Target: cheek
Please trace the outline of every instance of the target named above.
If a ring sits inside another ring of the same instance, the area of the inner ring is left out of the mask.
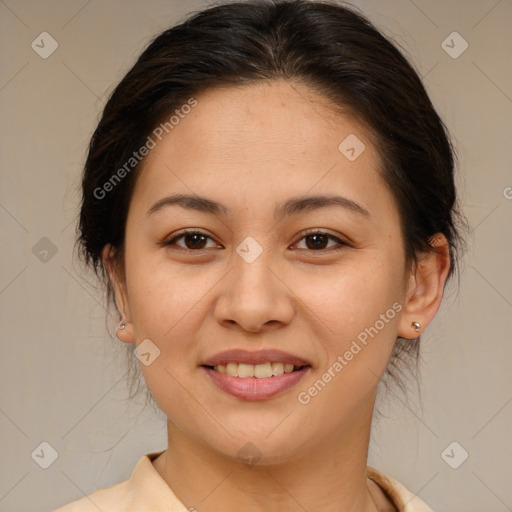
[[[323,326],[323,332],[327,339],[331,339],[335,345],[342,344],[357,337],[361,332],[374,325],[391,307],[392,311],[387,315],[386,332],[396,325],[396,312],[392,307],[394,303],[401,300],[400,290],[403,277],[401,273],[397,271],[397,265],[376,258],[368,257],[330,273],[314,279],[294,279],[294,290],[314,314]]]
[[[138,335],[137,340],[142,336],[158,339],[168,336],[174,331],[182,329],[188,322],[188,318],[201,303],[202,299],[206,296],[214,281],[211,275],[203,272],[201,275],[195,266],[181,267],[165,262],[152,263],[151,258],[141,258],[135,260],[131,268],[127,267],[127,282],[130,299],[130,306],[134,327]]]
[[[195,388],[195,382],[190,380],[191,372],[197,371],[197,356],[198,336],[202,322],[200,313],[204,296],[213,285],[189,269],[177,270],[176,266],[154,264],[146,257],[146,264],[127,266],[128,289],[130,294],[130,303],[136,344],[137,346],[149,339],[156,349],[151,345],[158,355],[146,366],[141,358],[140,369],[150,393],[161,410],[179,426],[189,431],[200,417],[207,424],[208,418],[201,415],[206,413],[193,398],[200,395]]]
[[[192,269],[180,268],[156,261],[146,254],[133,252],[130,259],[126,261],[126,273],[131,317],[135,339],[135,344],[140,354],[147,346],[156,356],[151,356],[150,364],[146,365],[144,359],[140,358],[140,368],[150,392],[161,409],[169,413],[179,411],[183,390],[179,384],[186,381],[190,372],[196,370],[198,337],[201,322],[199,314],[204,296],[213,285],[208,283]]]
[[[333,416],[346,414],[375,389],[386,368],[396,342],[399,315],[402,308],[401,284],[404,277],[399,264],[401,254],[386,258],[370,257],[333,277],[323,297],[316,293],[312,307],[322,319],[322,323],[330,327],[323,341],[327,356],[319,371],[321,382],[315,381],[312,388],[304,389],[303,403],[309,400],[313,403],[320,417],[326,421]],[[333,403],[339,404],[339,408],[334,411],[329,407]]]
[[[387,367],[396,341],[399,313],[402,308],[400,301],[399,288],[389,274],[362,275],[354,271],[330,284],[323,298],[316,294],[310,297],[310,308],[316,312],[317,317],[315,333],[317,347],[321,347],[323,353],[319,366],[314,375],[308,381],[304,382],[298,391],[297,400],[312,424],[311,429],[332,429],[336,431],[344,418],[351,417],[375,390]]]

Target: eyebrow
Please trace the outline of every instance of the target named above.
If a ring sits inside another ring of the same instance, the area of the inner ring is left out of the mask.
[[[359,214],[365,217],[369,218],[370,214],[368,210],[358,203],[348,198],[336,195],[316,195],[304,197],[292,198],[277,206],[274,212],[275,219],[282,219],[292,215],[327,207],[337,206]],[[161,210],[165,207],[174,206],[179,206],[185,209],[197,211],[208,214],[218,216],[229,216],[229,209],[224,205],[216,201],[196,195],[178,194],[162,198],[149,208],[147,215],[150,215]]]

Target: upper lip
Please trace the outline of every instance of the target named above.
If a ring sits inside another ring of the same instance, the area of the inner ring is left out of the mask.
[[[202,363],[203,366],[210,366],[225,365],[230,362],[237,363],[251,364],[255,365],[270,362],[279,362],[285,364],[292,364],[295,366],[300,366],[311,365],[308,361],[295,355],[278,350],[273,349],[261,350],[252,352],[240,349],[232,349],[217,354],[209,358]]]

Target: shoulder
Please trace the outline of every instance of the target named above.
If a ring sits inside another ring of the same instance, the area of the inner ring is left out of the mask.
[[[107,488],[99,490],[89,495],[67,504],[62,507],[55,510],[54,512],[98,512],[98,510],[103,510],[111,512],[119,512],[124,511],[128,492],[128,481],[124,481]]]
[[[97,512],[100,510],[106,512],[123,512],[130,509],[135,505],[142,510],[138,501],[139,499],[143,504],[147,498],[147,493],[162,487],[162,481],[153,467],[151,461],[162,452],[155,452],[142,456],[137,463],[129,479],[106,488],[98,490],[93,493],[71,502],[53,511],[54,512]]]
[[[379,486],[393,504],[398,511],[403,512],[433,512],[433,510],[429,507],[416,495],[410,491],[402,484],[394,478],[381,472],[373,467],[367,466],[367,477]]]
[[[68,504],[52,512],[124,512],[128,511],[147,512],[154,512],[158,510],[165,510],[171,512],[187,512],[186,508],[160,476],[151,462],[164,452],[160,451],[147,454],[141,457],[135,467],[129,479],[105,489],[101,489]]]

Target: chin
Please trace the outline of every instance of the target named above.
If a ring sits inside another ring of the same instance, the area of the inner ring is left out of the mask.
[[[302,443],[289,432],[284,431],[279,433],[275,432],[269,436],[269,431],[265,430],[264,432],[256,432],[249,436],[247,432],[233,432],[233,437],[225,437],[221,440],[204,440],[208,445],[220,454],[234,461],[250,466],[267,466],[276,465],[287,462],[299,456],[301,449]]]

